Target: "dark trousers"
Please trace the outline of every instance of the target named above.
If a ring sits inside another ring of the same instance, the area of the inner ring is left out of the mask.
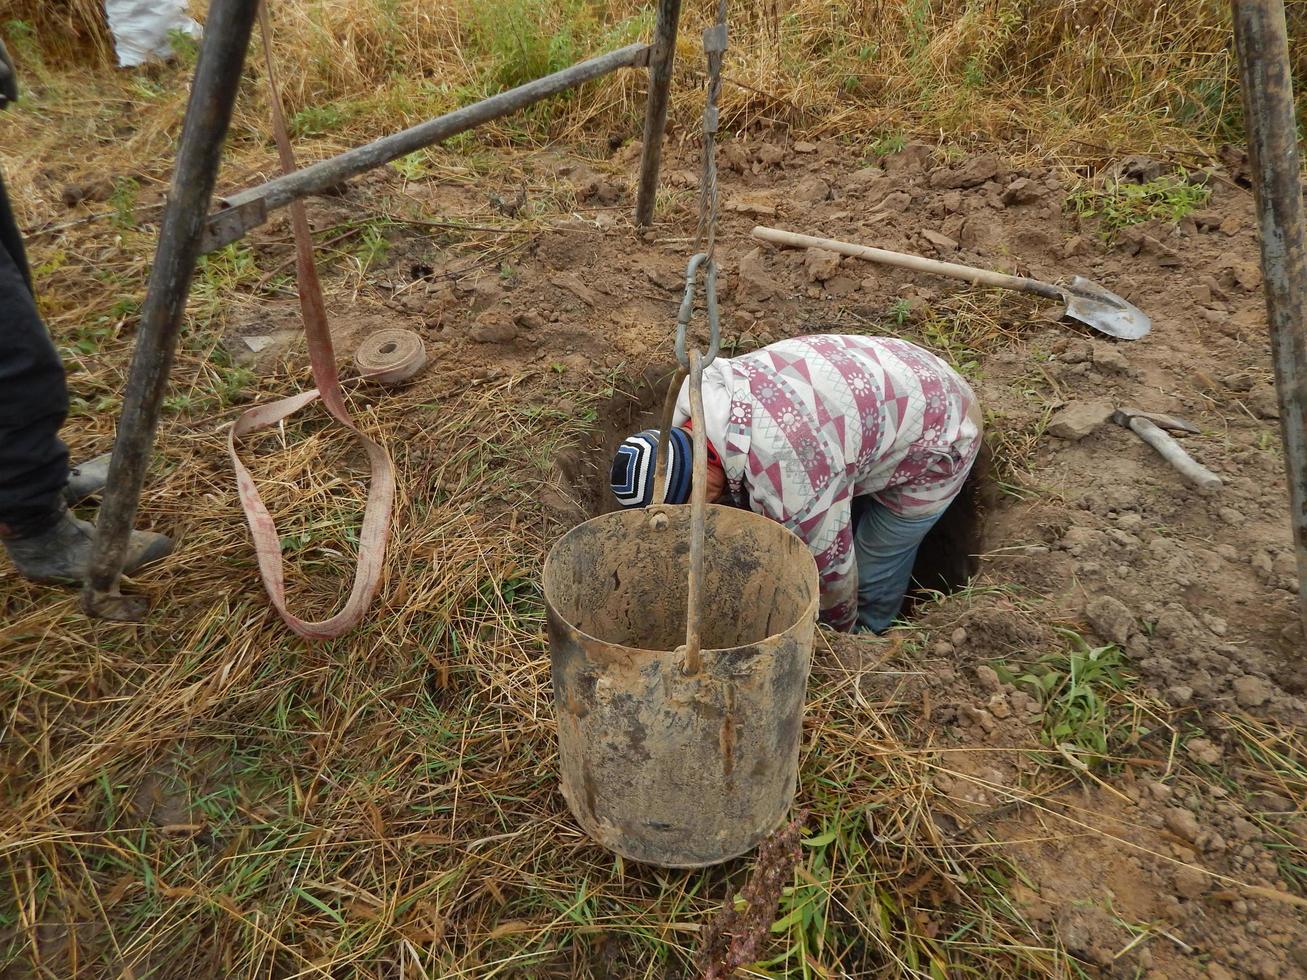
[[[44,531],[59,518],[63,488],[68,478],[67,449],[57,435],[69,409],[65,373],[54,345],[35,306],[30,273],[14,216],[0,177],[0,537],[21,537]]]

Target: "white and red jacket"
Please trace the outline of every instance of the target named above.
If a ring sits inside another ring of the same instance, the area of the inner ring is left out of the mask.
[[[706,436],[721,457],[730,492],[757,513],[784,524],[808,544],[820,573],[822,620],[840,631],[853,628],[857,609],[857,571],[851,519],[852,498],[868,494],[902,517],[925,517],[942,511],[959,491],[980,448],[980,417],[974,394],[966,381],[938,357],[904,340],[856,336],[819,335],[783,341],[740,357],[718,358],[704,370],[703,392]],[[685,425],[689,422],[688,382],[679,395],[674,424]]]

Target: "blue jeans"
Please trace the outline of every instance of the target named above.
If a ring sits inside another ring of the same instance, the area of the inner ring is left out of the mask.
[[[883,633],[898,615],[910,583],[916,554],[927,533],[941,518],[944,511],[916,519],[901,517],[869,496],[854,501],[854,548],[858,570],[858,608],[856,632]]]

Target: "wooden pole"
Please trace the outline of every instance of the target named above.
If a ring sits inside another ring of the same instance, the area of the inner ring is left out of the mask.
[[[1285,12],[1282,0],[1233,0],[1235,45],[1240,67],[1247,137],[1261,249],[1263,273],[1291,509],[1291,520],[1299,574],[1299,609],[1307,639],[1307,251],[1299,153]]]
[[[112,619],[134,619],[143,612],[143,604],[120,596],[118,584],[142,489],[209,206],[238,89],[252,27],[258,11],[258,0],[214,0],[209,12],[141,318],[94,543],[89,574],[82,600],[86,612]]]
[[[649,88],[644,129],[641,167],[636,209],[636,222],[641,225],[649,225],[652,221],[659,180],[659,174],[681,6],[681,0],[659,0],[654,36],[649,59]]]

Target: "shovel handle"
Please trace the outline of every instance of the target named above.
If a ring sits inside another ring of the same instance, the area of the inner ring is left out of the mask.
[[[1150,420],[1141,416],[1134,416],[1128,420],[1128,427],[1176,469],[1178,473],[1199,490],[1203,494],[1211,494],[1223,487],[1221,478],[1195,460],[1181,447],[1177,441]]]
[[[795,248],[817,248],[889,266],[966,281],[977,285],[988,286],[1035,294],[1050,299],[1065,300],[1061,290],[1056,286],[1036,280],[958,264],[929,259],[924,257],[835,240],[800,234],[758,225],[751,233],[754,238],[768,243]]]

